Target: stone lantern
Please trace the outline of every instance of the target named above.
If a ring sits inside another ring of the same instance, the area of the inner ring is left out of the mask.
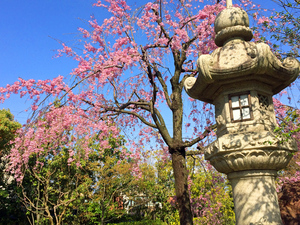
[[[266,44],[249,42],[252,38],[252,32],[249,26],[249,21],[247,13],[239,8],[229,6],[217,16],[215,23],[215,43],[219,47],[209,55],[201,55],[197,61],[199,73],[197,78],[191,77],[185,80],[185,89],[190,97],[215,105],[215,117],[217,124],[217,140],[209,145],[205,151],[205,158],[220,172],[226,174],[232,186],[237,225],[253,225],[264,224],[273,225],[282,224],[275,185],[275,179],[278,171],[286,167],[297,147],[294,140],[283,141],[273,132],[277,125],[273,105],[272,96],[286,87],[297,78],[299,71],[299,63],[296,59],[288,58],[282,62],[277,59]]]

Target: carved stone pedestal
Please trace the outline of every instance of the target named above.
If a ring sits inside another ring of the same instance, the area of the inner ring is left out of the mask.
[[[280,212],[279,208],[277,195],[275,187],[275,182],[277,171],[273,170],[253,170],[251,171],[243,171],[235,172],[228,174],[228,178],[232,185],[236,219],[236,224],[241,225],[282,225],[282,221],[280,216]]]

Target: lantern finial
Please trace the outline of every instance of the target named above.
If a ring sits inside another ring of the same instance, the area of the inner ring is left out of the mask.
[[[226,6],[227,8],[232,7],[232,0],[226,0]]]
[[[237,38],[241,38],[245,40],[245,41],[249,41],[251,40],[253,36],[252,31],[249,27],[249,19],[247,13],[243,9],[236,7],[232,7],[232,2],[231,0],[227,0],[227,8],[220,12],[217,16],[215,20],[214,26],[215,34],[216,32],[215,41],[216,45],[220,47],[224,45],[224,43],[228,41],[230,39]]]

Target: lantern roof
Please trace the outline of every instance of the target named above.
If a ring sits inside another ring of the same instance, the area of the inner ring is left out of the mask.
[[[268,85],[274,95],[292,83],[299,76],[299,62],[294,58],[289,57],[281,62],[272,52],[270,48],[267,44],[250,42],[253,36],[249,24],[249,19],[247,13],[242,9],[234,7],[229,7],[220,12],[215,21],[215,33],[216,31],[215,43],[219,47],[210,54],[202,55],[197,59],[198,73],[198,78],[192,77],[187,78],[184,84],[186,91],[190,97],[204,101],[212,104],[215,97],[215,93],[219,91],[224,85],[242,82],[251,82],[255,81]]]

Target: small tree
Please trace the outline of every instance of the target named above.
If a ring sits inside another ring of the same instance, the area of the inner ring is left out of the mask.
[[[40,155],[38,158],[35,154],[30,157],[28,165],[24,172],[24,179],[20,185],[21,189],[21,193],[19,197],[21,201],[27,210],[27,217],[30,224],[42,224],[44,223],[53,225],[55,224],[60,225],[65,220],[73,202],[83,197],[81,193],[85,193],[88,187],[89,176],[85,172],[85,167],[77,168],[74,162],[68,165],[67,161],[69,157],[68,149],[62,148],[59,153],[54,156],[46,155]],[[38,166],[34,165],[37,159],[43,166]]]
[[[146,218],[154,220],[154,219],[159,220],[168,224],[179,224],[179,216],[177,207],[176,203],[173,171],[172,170],[172,164],[170,160],[163,160],[156,156],[156,160],[155,165],[153,165],[146,163],[143,165],[141,182],[140,186],[143,194],[145,193],[147,201],[148,208],[145,214]]]
[[[122,156],[120,149],[117,149],[116,140],[110,139],[109,143],[113,146],[111,149],[106,149],[103,155],[100,155],[96,152],[91,155],[91,159],[87,164],[88,171],[92,171],[92,180],[93,180],[87,193],[87,198],[81,204],[77,204],[78,209],[78,213],[77,217],[80,222],[86,224],[99,224],[103,225],[113,221],[117,221],[128,213],[131,207],[126,204],[128,200],[138,195],[140,189],[137,184],[137,179],[132,173],[132,168],[135,160],[121,160]],[[126,152],[126,149],[122,150]]]
[[[228,182],[221,173],[217,172],[209,163],[204,161],[202,156],[193,156],[188,159],[188,167],[190,172],[189,179],[189,186],[191,198],[191,203],[194,216],[194,224],[218,225],[216,224],[223,225],[223,224],[230,225],[235,225],[235,215],[233,210],[234,206],[233,203],[231,186],[228,183]]]

